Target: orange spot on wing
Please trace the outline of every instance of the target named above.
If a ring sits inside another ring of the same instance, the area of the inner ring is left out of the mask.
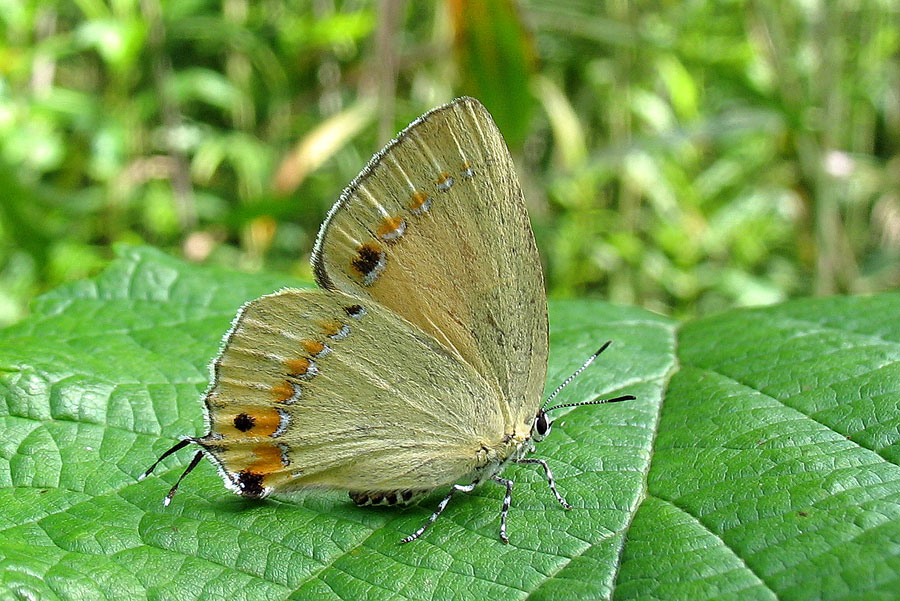
[[[275,398],[275,402],[284,403],[290,399],[294,394],[294,387],[286,380],[280,384],[272,387],[271,391]]]
[[[304,348],[309,354],[314,356],[317,355],[323,351],[325,347],[323,343],[313,340],[308,339],[300,342]]]
[[[382,220],[381,224],[377,229],[377,233],[379,237],[385,240],[393,240],[400,237],[404,233],[406,226],[404,219],[398,216],[399,217],[386,217]]]
[[[264,475],[272,473],[283,468],[282,457],[282,451],[279,447],[272,444],[262,443],[252,448],[252,453],[256,456],[256,460],[248,466],[247,470],[255,473],[259,473]]]
[[[294,359],[290,359],[285,362],[289,374],[300,376],[304,375],[308,372],[310,365],[310,360],[306,358],[298,358]],[[286,381],[282,384],[274,388],[280,388],[285,385],[291,391],[289,395],[294,393]],[[320,345],[319,351],[321,351],[323,347],[320,343],[316,343],[313,341],[304,341],[304,346],[308,342]],[[308,346],[307,349],[309,351]]]
[[[436,183],[438,186],[447,185],[450,181],[451,179],[450,174],[445,172],[446,173],[442,173]]]
[[[327,336],[333,336],[339,333],[343,325],[339,320],[333,319],[320,322],[323,332]]]
[[[416,210],[420,209],[428,202],[429,198],[427,194],[420,192],[413,194],[413,195],[408,206],[411,210]]]

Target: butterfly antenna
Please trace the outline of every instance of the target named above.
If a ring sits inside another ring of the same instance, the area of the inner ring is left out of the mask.
[[[587,368],[612,342],[611,340],[604,344],[579,368],[555,389],[546,399],[543,404],[545,405],[558,395],[561,390],[562,390]]]
[[[611,403],[623,401],[634,400],[637,398],[632,395],[623,395],[623,396],[607,399],[603,399],[565,404],[557,405],[544,410],[546,412],[561,408],[581,406],[584,405],[591,405]]]
[[[604,351],[609,347],[612,342],[611,340],[605,343],[580,367],[552,392],[543,403],[545,405],[558,395],[558,393],[570,383],[579,375]],[[636,399],[633,395],[624,395],[610,399],[604,399],[557,405],[544,410],[546,412],[562,408],[586,405],[601,404],[617,402]]]

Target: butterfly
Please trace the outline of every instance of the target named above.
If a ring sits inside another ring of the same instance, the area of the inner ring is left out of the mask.
[[[541,266],[522,193],[506,143],[486,108],[474,98],[463,97],[422,115],[390,142],[347,187],[322,224],[311,258],[319,290],[286,289],[249,302],[240,309],[212,366],[212,382],[204,397],[209,432],[201,437],[186,437],[167,451],[142,475],[146,477],[168,455],[192,444],[200,448],[164,500],[168,506],[183,478],[206,456],[215,464],[227,488],[247,498],[313,487],[346,490],[357,505],[404,505],[444,487],[450,489],[426,523],[400,542],[416,540],[437,519],[455,493],[471,491],[489,480],[505,487],[499,538],[508,543],[506,524],[514,481],[501,476],[510,463],[540,465],[559,504],[571,508],[557,490],[549,465],[542,459],[526,457],[552,429],[546,412],[575,404],[541,408],[548,355],[548,313]],[[547,399],[551,399],[610,344],[606,344]],[[595,404],[633,399],[631,395],[577,404]]]

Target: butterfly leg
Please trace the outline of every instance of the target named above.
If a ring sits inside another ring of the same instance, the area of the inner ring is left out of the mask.
[[[501,512],[501,519],[500,534],[501,540],[506,544],[510,543],[506,532],[507,526],[507,516],[511,501],[512,490],[514,485],[514,481],[494,475],[491,479],[495,482],[506,487],[506,491]]]
[[[465,485],[454,484],[446,496],[439,504],[436,510],[422,526],[412,534],[402,539],[399,544],[404,544],[413,541],[422,535],[431,524],[433,524],[446,507],[455,492],[459,491],[466,492],[470,492],[475,489],[477,482]]]
[[[520,464],[537,464],[542,466],[544,470],[550,488],[559,503],[567,510],[572,509],[572,507],[559,493],[556,488],[554,478],[550,469],[546,461],[542,459],[530,458],[522,458],[516,461]]]

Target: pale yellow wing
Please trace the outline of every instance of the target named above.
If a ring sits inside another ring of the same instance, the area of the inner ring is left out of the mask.
[[[506,144],[487,110],[475,99],[462,98],[423,115],[377,155],[340,197],[322,227],[312,256],[317,282],[324,288],[344,291],[365,299],[375,299],[425,331],[501,388],[506,424],[519,432],[529,430],[538,408],[545,378],[548,347],[547,306],[539,257],[518,180]]]
[[[214,368],[214,380],[206,399],[210,433],[198,441],[219,467],[227,486],[249,497],[310,486],[322,486],[356,491],[426,490],[455,482],[488,460],[482,447],[494,445],[504,434],[497,389],[423,331],[374,301],[355,298],[342,293],[311,290],[285,290],[247,303],[237,316]]]

